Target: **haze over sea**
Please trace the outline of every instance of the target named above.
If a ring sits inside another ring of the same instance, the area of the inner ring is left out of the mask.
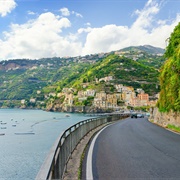
[[[70,114],[70,117],[66,117],[65,113],[50,112],[46,112],[41,110],[32,110],[10,109],[0,109],[0,172],[0,180],[10,180],[18,180],[35,179],[36,176],[50,149],[56,140],[63,131],[72,125],[78,122],[90,118],[82,114]]]

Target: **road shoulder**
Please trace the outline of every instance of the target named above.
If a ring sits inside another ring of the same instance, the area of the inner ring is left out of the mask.
[[[92,137],[99,131],[106,126],[110,124],[108,123],[105,124],[100,126],[91,131],[82,139],[73,152],[71,157],[68,162],[67,166],[66,171],[63,178],[64,180],[75,179],[73,180],[78,179],[79,179],[79,173],[81,172],[79,172],[81,164],[82,155],[86,147],[89,143]]]

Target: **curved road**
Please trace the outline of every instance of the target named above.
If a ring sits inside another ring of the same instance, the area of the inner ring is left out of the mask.
[[[140,118],[134,119],[128,118],[118,122],[105,128],[94,137],[86,154],[86,157],[83,163],[83,179],[102,179],[100,180],[129,179],[169,179],[173,180],[176,179],[180,179],[180,135],[171,132],[165,129],[151,123],[145,118]]]

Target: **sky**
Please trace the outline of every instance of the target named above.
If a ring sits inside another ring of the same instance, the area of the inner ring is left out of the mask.
[[[30,59],[34,59],[50,57],[63,57],[76,56],[107,52],[118,50],[128,46],[149,45],[157,47],[165,48],[167,43],[166,42],[175,27],[180,21],[180,0],[0,0],[0,61],[11,59],[20,59],[25,58]]]

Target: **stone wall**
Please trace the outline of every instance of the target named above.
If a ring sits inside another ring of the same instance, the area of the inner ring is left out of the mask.
[[[173,125],[178,126],[180,127],[180,113],[175,112],[177,113],[170,111],[172,112],[167,113],[163,113],[158,111],[158,108],[151,108],[150,111],[150,120],[151,120],[155,123],[161,126],[166,127],[167,127],[168,123],[169,124]]]

